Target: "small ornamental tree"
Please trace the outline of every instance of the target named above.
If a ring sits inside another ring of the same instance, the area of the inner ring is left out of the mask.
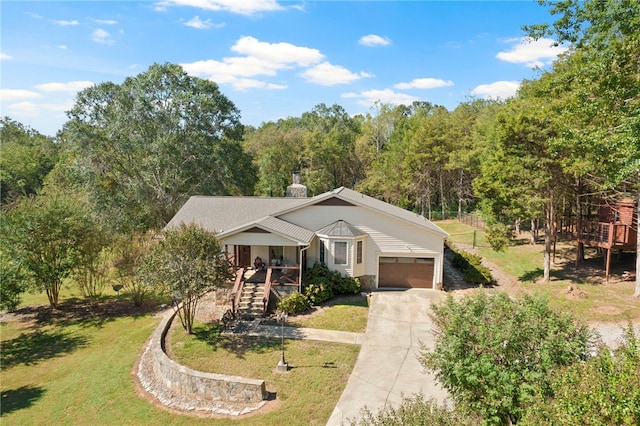
[[[149,294],[153,289],[148,282],[142,280],[138,270],[143,261],[145,253],[149,250],[150,242],[150,238],[148,234],[132,233],[121,237],[117,239],[114,245],[115,258],[113,262],[113,266],[116,270],[117,282],[125,293],[130,297],[135,306],[141,306]]]
[[[590,351],[591,333],[587,326],[578,323],[569,316],[552,311],[545,300],[539,297],[527,296],[518,300],[513,300],[503,293],[488,295],[484,291],[457,301],[450,297],[441,304],[433,307],[433,319],[436,332],[434,351],[429,351],[423,347],[419,358],[422,365],[435,372],[437,377],[461,409],[482,417],[485,425],[504,425],[518,422],[526,405],[534,400],[536,389],[549,389],[550,373],[558,368],[586,359]]]
[[[207,292],[214,289],[231,277],[228,261],[221,255],[221,245],[214,234],[194,224],[187,225],[181,224],[179,228],[166,230],[158,244],[145,255],[138,269],[141,279],[162,292],[168,292],[186,333],[192,334],[195,315],[198,302]]]
[[[10,260],[10,263],[3,263],[0,267],[7,268],[3,273],[3,282],[14,283],[18,280],[22,280],[21,290],[45,291],[52,308],[57,308],[59,300],[59,293],[65,279],[86,261],[88,251],[95,250],[95,241],[101,239],[97,236],[101,232],[92,219],[87,204],[81,199],[75,196],[61,193],[51,192],[28,198],[24,198],[18,206],[3,214],[0,238],[2,253],[0,260]]]

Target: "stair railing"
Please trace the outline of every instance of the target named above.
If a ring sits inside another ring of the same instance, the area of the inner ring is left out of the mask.
[[[232,313],[235,319],[237,314],[240,300],[243,289],[244,282],[243,278],[244,276],[245,268],[239,268],[236,272],[236,277],[233,289],[231,295],[232,309]]]
[[[263,296],[263,311],[262,316],[266,318],[268,307],[270,294],[271,284],[271,280],[272,270],[270,266],[267,270]]]

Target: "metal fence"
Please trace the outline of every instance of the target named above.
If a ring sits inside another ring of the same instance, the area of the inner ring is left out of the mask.
[[[482,219],[482,218],[476,215],[472,214],[465,214],[461,216],[460,222],[473,227],[484,230],[486,227],[485,223]]]

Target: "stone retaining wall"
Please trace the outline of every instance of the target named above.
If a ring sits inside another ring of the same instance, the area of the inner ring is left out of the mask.
[[[156,380],[162,384],[170,391],[183,397],[209,401],[218,401],[236,403],[258,403],[267,399],[266,386],[264,380],[252,379],[242,377],[200,372],[179,364],[168,357],[165,351],[165,339],[176,313],[172,315],[166,315],[154,332],[146,352],[151,356],[146,357]]]

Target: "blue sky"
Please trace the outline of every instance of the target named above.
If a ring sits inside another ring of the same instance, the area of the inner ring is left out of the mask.
[[[1,1],[0,78],[1,116],[8,116],[52,137],[62,126],[78,90],[105,81],[118,83],[147,69],[152,63],[177,62],[191,75],[216,80],[222,92],[240,109],[242,123],[258,126],[263,122],[302,114],[320,103],[342,105],[350,114],[375,113],[374,102],[410,104],[413,100],[428,101],[451,109],[472,97],[506,98],[514,94],[522,79],[533,79],[565,49],[543,39],[533,43],[524,39],[523,25],[553,21],[546,9],[533,0],[507,1],[306,1],[242,0],[88,1]]]

